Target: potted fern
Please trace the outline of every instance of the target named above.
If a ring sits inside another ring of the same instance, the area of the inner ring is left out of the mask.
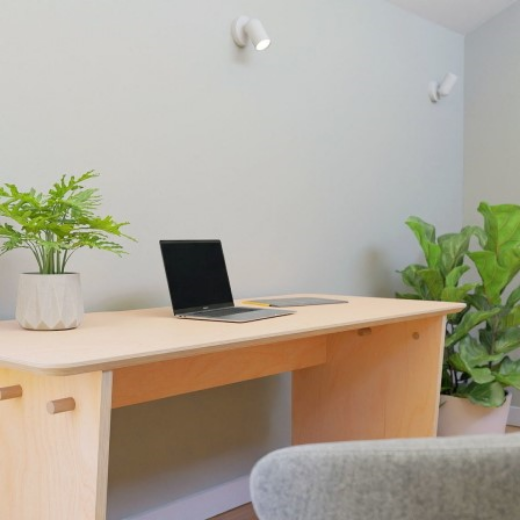
[[[401,271],[403,282],[413,290],[408,293],[397,293],[400,298],[464,302],[468,306],[458,314],[448,315],[441,389],[441,413],[439,434],[447,434],[476,432],[481,425],[487,426],[487,416],[493,411],[500,423],[486,431],[504,431],[511,397],[506,390],[511,387],[520,389],[520,361],[512,359],[511,354],[520,347],[520,287],[513,282],[520,269],[520,206],[508,204],[492,206],[482,201],[478,209],[484,220],[484,226],[467,226],[459,232],[436,237],[435,227],[416,217],[411,217],[405,222],[414,233],[424,253],[426,265],[412,264]],[[472,421],[463,431],[455,430],[451,420],[462,415],[468,406]],[[479,279],[475,282],[462,282],[463,276],[471,267],[465,263],[467,259],[474,265]],[[470,251],[473,236],[480,249]],[[444,415],[452,418],[443,423]]]
[[[0,248],[0,255],[16,249],[28,249],[36,260],[37,272],[20,274],[16,310],[16,318],[23,328],[35,330],[62,330],[74,328],[80,324],[83,312],[79,273],[68,273],[66,269],[71,256],[80,248],[100,249],[120,255],[125,252],[120,244],[113,241],[111,237],[131,238],[120,230],[128,222],[118,223],[111,216],[99,217],[94,212],[100,205],[101,199],[96,188],[84,188],[83,184],[97,176],[93,170],[77,177],[64,175],[45,193],[39,193],[32,189],[22,192],[17,186],[8,183],[0,187],[0,218],[8,220],[0,224],[0,238],[3,242]]]

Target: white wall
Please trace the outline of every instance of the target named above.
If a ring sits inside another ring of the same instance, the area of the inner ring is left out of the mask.
[[[466,77],[465,94],[464,185],[464,221],[469,224],[477,223],[482,225],[482,217],[475,211],[480,201],[486,201],[493,204],[509,203],[520,204],[520,149],[517,138],[520,134],[520,30],[520,4],[515,3],[498,16],[466,37],[465,48],[465,71]],[[514,392],[513,405],[520,407],[520,392]]]
[[[517,143],[520,132],[520,62],[518,58],[520,51],[520,4],[516,3],[501,14],[466,37],[466,48],[465,69],[466,73],[465,94],[465,132],[464,217],[467,222],[480,221],[476,209],[480,201],[484,200],[494,204],[505,203],[520,203],[520,148]]]
[[[140,239],[123,259],[92,251],[79,252],[70,267],[82,273],[86,306],[90,310],[134,308],[169,304],[158,246],[160,238],[222,238],[236,298],[302,291],[391,296],[400,284],[395,270],[419,258],[418,248],[403,222],[412,213],[436,224],[442,233],[461,225],[463,109],[462,82],[444,102],[434,105],[427,98],[427,84],[450,71],[463,76],[463,37],[407,13],[383,0],[188,1],[144,0],[48,0],[36,2],[3,2],[0,22],[1,115],[0,122],[0,181],[44,188],[62,173],[80,173],[93,168],[102,174],[97,183],[104,195],[105,211],[131,223],[127,231]],[[120,518],[246,474],[260,454],[289,442],[287,379],[277,377],[114,412],[113,423],[110,518]],[[230,21],[242,14],[259,16],[274,41],[264,53],[235,48],[229,34]],[[0,318],[13,317],[17,274],[34,268],[26,253],[13,253],[0,258]]]

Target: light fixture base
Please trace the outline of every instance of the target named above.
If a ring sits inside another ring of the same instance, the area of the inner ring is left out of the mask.
[[[231,34],[234,41],[237,46],[241,47],[245,47],[248,41],[248,37],[245,31],[245,25],[249,22],[250,18],[246,16],[241,16],[234,20],[231,26]]]
[[[438,92],[438,88],[439,86],[437,82],[433,81],[429,83],[428,93],[430,98],[430,99],[433,103],[437,103],[440,99],[439,93]]]

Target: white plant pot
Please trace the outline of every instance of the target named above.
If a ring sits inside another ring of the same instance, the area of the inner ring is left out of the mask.
[[[500,407],[496,408],[492,408],[476,405],[470,402],[469,399],[457,397],[441,395],[440,400],[438,431],[438,436],[446,436],[480,434],[505,433],[509,411],[511,405],[512,393],[508,392],[505,403]]]
[[[65,330],[75,328],[79,326],[84,312],[80,281],[80,275],[76,273],[54,274],[49,275],[34,273],[20,274],[18,289],[16,312],[16,319],[23,328],[33,330]]]

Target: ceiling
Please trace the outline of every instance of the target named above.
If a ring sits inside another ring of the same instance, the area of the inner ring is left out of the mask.
[[[467,34],[486,22],[505,9],[516,2],[518,0],[388,0],[392,3],[421,17],[429,20],[461,34]]]

